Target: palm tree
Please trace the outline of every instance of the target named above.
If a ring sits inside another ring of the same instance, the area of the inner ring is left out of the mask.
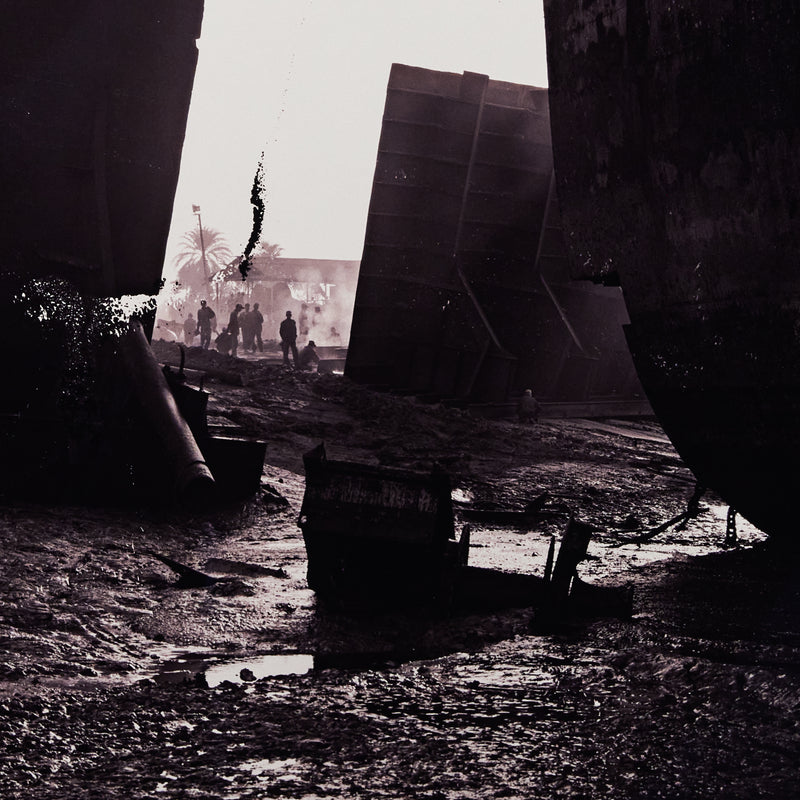
[[[269,273],[275,261],[282,254],[282,249],[279,245],[266,242],[260,242],[254,253],[254,257],[258,258],[261,264],[260,268],[256,268],[259,273],[259,277],[266,277]]]
[[[247,272],[247,277],[243,277],[240,268],[243,258],[239,256],[226,264],[221,275],[217,278],[226,281],[244,281],[263,278],[270,274],[270,269],[282,252],[282,248],[278,245],[260,241],[251,256],[252,265]]]
[[[203,227],[201,240],[200,228],[187,231],[181,239],[181,249],[175,257],[174,263],[177,267],[177,282],[191,295],[205,295],[211,290],[211,277],[224,268],[232,257],[232,252],[222,233],[212,228]],[[205,264],[203,257],[205,252]]]
[[[278,245],[264,242],[260,242],[256,247],[250,257],[250,264],[245,278],[242,273],[241,266],[245,256],[240,255],[234,258],[212,277],[212,283],[216,289],[217,303],[231,302],[244,302],[251,298],[254,288],[260,281],[273,278],[274,265],[283,249]]]

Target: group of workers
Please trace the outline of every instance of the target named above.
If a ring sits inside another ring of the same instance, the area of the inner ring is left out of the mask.
[[[251,309],[249,303],[237,303],[229,316],[228,323],[216,337],[214,343],[218,352],[225,355],[237,356],[240,339],[242,348],[245,352],[263,352],[262,334],[264,318],[256,302]],[[297,328],[291,311],[287,311],[279,329],[280,340],[284,366],[292,366],[288,356],[291,351],[295,369],[312,370],[320,364],[314,340],[309,340],[306,346],[299,352],[297,348]],[[212,334],[212,330],[216,330],[216,316],[206,300],[201,300],[196,321],[190,313],[184,324],[184,342],[191,344],[195,336],[200,335],[200,348],[209,350]]]
[[[215,339],[216,348],[221,354],[236,356],[240,331],[242,335],[242,348],[246,350],[263,352],[262,329],[264,318],[256,302],[250,310],[250,305],[237,303],[231,313],[227,325]],[[291,311],[287,311],[279,327],[279,334],[284,366],[292,366],[288,356],[291,352],[295,369],[312,370],[317,368],[320,361],[314,340],[309,340],[306,346],[299,352],[297,346],[297,326]],[[184,337],[187,342],[195,335],[200,335],[200,346],[204,349],[209,349],[212,329],[215,325],[215,313],[203,299],[195,321],[190,314],[184,325]],[[526,389],[517,406],[517,415],[519,423],[534,423],[538,421],[540,405],[530,389]]]
[[[240,332],[243,351],[256,353],[256,349],[263,353],[263,343],[261,335],[263,326],[264,318],[259,309],[259,304],[255,303],[251,311],[249,302],[244,305],[237,303],[229,316],[228,324],[214,342],[218,351],[228,355],[237,356]]]
[[[295,368],[302,370],[312,370],[318,366],[320,360],[316,350],[315,342],[311,339],[299,354],[296,343],[297,339],[297,328],[291,311],[286,311],[286,315],[279,328],[279,332],[284,366],[290,366],[289,353],[291,351]]]

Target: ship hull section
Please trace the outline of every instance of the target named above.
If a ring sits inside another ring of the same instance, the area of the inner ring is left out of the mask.
[[[800,359],[800,273],[797,262],[800,239],[800,92],[800,53],[796,46],[800,12],[794,2],[579,2],[545,1],[554,157],[560,206],[574,275],[622,285],[631,322],[627,334],[640,379],[668,434],[701,483],[711,488],[763,530],[781,536],[794,536],[793,492],[798,480]]]

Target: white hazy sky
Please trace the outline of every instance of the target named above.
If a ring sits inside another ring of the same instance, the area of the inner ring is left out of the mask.
[[[469,71],[487,74],[490,78],[543,87],[547,85],[542,0],[206,0],[198,62],[164,274],[168,277],[181,234],[198,225],[191,204],[201,205],[203,225],[222,231],[235,253],[243,250],[252,226],[250,191],[259,159],[264,151],[266,215],[261,239],[282,246],[284,257],[360,259],[390,66],[395,63],[459,73]]]

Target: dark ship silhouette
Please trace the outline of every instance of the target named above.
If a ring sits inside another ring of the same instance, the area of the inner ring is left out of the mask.
[[[203,0],[66,0],[58,3],[28,0],[4,6],[0,36],[0,186],[0,289],[3,302],[0,324],[6,380],[0,399],[0,490],[73,500],[175,495],[194,503],[244,487],[250,492],[258,488],[263,460],[263,445],[209,430],[205,414],[206,394],[185,384],[185,375],[161,370],[148,344],[161,277],[197,60]]]
[[[796,532],[794,493],[798,484],[800,337],[800,129],[800,51],[797,47],[800,7],[794,2],[706,2],[545,0],[552,136],[559,201],[574,275],[622,286],[630,319],[627,336],[640,380],[663,427],[696,477],[761,529],[775,536],[792,537]]]

